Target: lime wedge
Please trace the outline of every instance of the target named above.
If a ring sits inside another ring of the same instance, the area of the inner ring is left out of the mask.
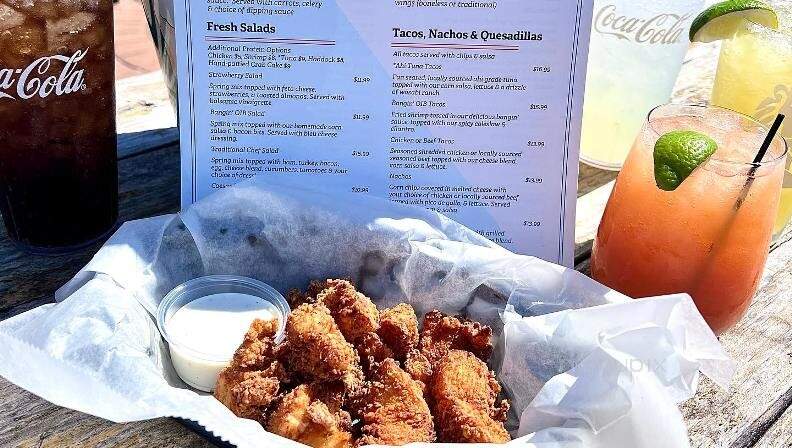
[[[672,131],[661,136],[657,141],[654,148],[654,168],[655,180],[659,188],[665,191],[674,191],[694,170],[711,156],[718,148],[717,144],[711,137],[695,131]]]
[[[691,42],[713,42],[731,37],[745,19],[772,29],[777,29],[779,24],[777,15],[771,6],[760,0],[727,0],[710,6],[696,17],[692,23],[689,35]]]

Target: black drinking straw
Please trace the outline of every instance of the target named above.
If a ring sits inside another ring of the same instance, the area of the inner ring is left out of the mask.
[[[718,235],[709,248],[710,257],[714,256],[712,253],[719,247],[724,245],[723,241],[737,216],[737,213],[744,202],[755,179],[755,175],[781,126],[785,118],[784,114],[779,114],[776,118],[758,153],[752,163],[752,166],[748,173],[748,177],[733,208],[733,212],[726,223],[722,226]],[[705,262],[700,268],[698,273],[693,279],[699,279],[703,278],[709,268],[714,268],[711,262]]]
[[[778,114],[765,139],[758,153],[753,162],[754,164],[758,164],[761,162],[773,141],[781,126],[785,118],[785,114]]]
[[[735,204],[734,209],[735,211],[739,210],[745,200],[754,181],[756,172],[761,165],[761,163],[775,138],[785,118],[784,114],[778,114],[765,139],[760,149],[752,163],[753,165],[748,174],[748,178]]]

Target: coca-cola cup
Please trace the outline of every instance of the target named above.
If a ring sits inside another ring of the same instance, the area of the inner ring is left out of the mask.
[[[116,224],[118,212],[118,183],[116,149],[113,28],[113,0],[0,0],[0,207],[10,238],[28,251],[49,253],[69,251],[92,243],[106,235]]]

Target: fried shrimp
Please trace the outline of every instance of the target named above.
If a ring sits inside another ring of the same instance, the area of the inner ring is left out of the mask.
[[[428,359],[418,350],[413,350],[408,353],[404,362],[404,370],[415,380],[420,382],[425,393],[427,387],[430,383],[433,374],[432,367]]]
[[[305,292],[295,288],[288,291],[286,297],[291,309],[295,309],[304,304],[309,303],[316,303],[317,299],[316,300],[317,295],[327,287],[327,281],[322,281],[312,280],[309,284],[307,291]]]

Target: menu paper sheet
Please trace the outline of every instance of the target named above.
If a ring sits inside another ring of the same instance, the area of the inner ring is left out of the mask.
[[[260,176],[328,189],[372,195],[441,212],[508,249],[568,266],[572,264],[581,116],[593,0],[245,0],[175,1],[182,159],[182,208],[245,179]]]

